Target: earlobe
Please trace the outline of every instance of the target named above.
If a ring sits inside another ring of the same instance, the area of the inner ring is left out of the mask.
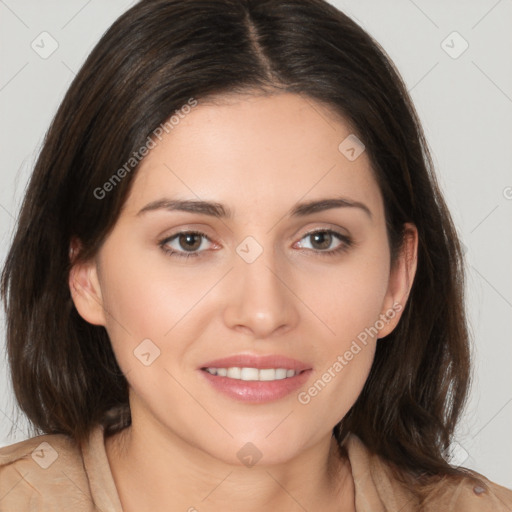
[[[68,280],[71,296],[77,310],[81,317],[88,322],[94,325],[106,325],[101,289],[98,277],[96,262],[92,260],[85,262],[81,262],[72,264]],[[70,247],[70,258],[73,262],[76,252],[76,246]]]
[[[387,319],[383,328],[379,330],[378,338],[383,338],[392,332],[397,325],[404,309],[415,277],[417,265],[418,235],[417,229],[415,225],[410,223],[406,223],[404,229],[404,240],[396,263],[390,273],[388,288],[384,302],[381,316],[385,315]]]

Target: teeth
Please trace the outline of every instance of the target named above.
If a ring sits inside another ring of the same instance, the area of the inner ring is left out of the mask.
[[[259,380],[259,370],[255,368],[249,368],[245,367],[240,369],[240,379],[245,381],[252,380]],[[228,374],[229,376],[229,371]]]
[[[205,368],[208,373],[219,376],[226,377],[233,379],[247,381],[267,381],[280,380],[292,377],[299,373],[294,370],[281,368],[273,369],[261,369],[246,367],[214,368],[215,367]]]
[[[241,368],[237,367],[231,367],[227,369],[227,376],[228,378],[237,379],[241,379]]]
[[[276,376],[276,370],[274,369],[260,369],[259,372],[259,378],[258,380],[264,381],[268,381],[275,380]]]
[[[285,379],[287,374],[287,370],[285,369],[276,369],[275,372],[275,378],[278,379]]]

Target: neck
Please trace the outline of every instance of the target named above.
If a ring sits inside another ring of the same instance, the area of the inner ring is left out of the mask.
[[[332,436],[327,437],[283,464],[244,466],[228,464],[215,458],[171,433],[157,429],[151,431],[134,422],[131,426],[106,440],[105,446],[111,469],[124,512],[138,512],[168,510],[181,510],[191,512],[202,512],[224,510],[236,510],[240,512],[252,512],[264,510],[286,510],[290,512],[309,510],[338,511],[354,511],[354,491],[350,463]]]

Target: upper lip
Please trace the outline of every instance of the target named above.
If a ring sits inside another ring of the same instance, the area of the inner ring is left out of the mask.
[[[312,368],[308,364],[285,356],[276,354],[264,355],[239,354],[209,361],[200,366],[201,369],[208,368],[219,368],[242,367],[262,369],[271,368],[278,369],[278,368],[294,370],[298,372]]]

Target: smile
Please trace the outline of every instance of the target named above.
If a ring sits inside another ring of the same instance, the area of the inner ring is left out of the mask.
[[[221,368],[209,367],[204,370],[213,375],[237,380],[248,381],[270,381],[281,380],[293,377],[301,372],[292,369],[278,368],[269,368],[261,369],[249,367],[237,367]]]

